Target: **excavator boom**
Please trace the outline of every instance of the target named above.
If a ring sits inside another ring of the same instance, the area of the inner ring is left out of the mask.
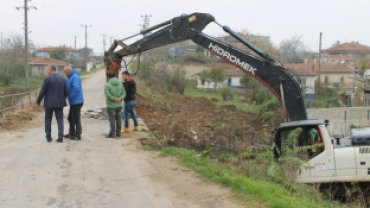
[[[200,32],[211,22],[215,22],[215,18],[212,15],[203,13],[194,13],[190,15],[183,15],[147,29],[140,32],[143,35],[154,30],[154,32],[129,45],[124,44],[121,40],[115,40],[109,50],[105,52],[104,61],[106,69],[116,73],[117,74],[121,67],[122,57],[131,55],[162,46],[179,42],[191,39],[192,41],[208,50],[214,54],[254,77],[262,83],[272,91],[282,103],[287,117],[287,121],[307,120],[307,116],[300,85],[298,81],[290,71],[276,63],[268,54],[262,51],[257,48],[226,26],[222,26],[223,30],[227,32],[255,52],[257,55],[238,49],[217,39]],[[121,45],[122,49],[115,51],[116,47]]]

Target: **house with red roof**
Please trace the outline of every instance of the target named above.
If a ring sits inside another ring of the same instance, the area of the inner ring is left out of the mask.
[[[323,62],[328,63],[349,63],[354,64],[356,61],[356,59],[362,58],[361,57],[370,55],[370,47],[365,45],[361,44],[358,42],[353,41],[349,43],[340,43],[339,40],[336,44],[331,47],[327,49],[323,50],[325,54],[323,56]]]
[[[331,87],[335,86],[336,87],[342,87],[346,86],[348,87],[352,87],[354,82],[353,78],[356,74],[356,70],[343,64],[330,64],[322,63],[320,66],[320,73],[318,63],[296,63],[294,64],[285,64],[284,66],[289,69],[292,69],[298,76],[303,77],[310,76],[314,76],[314,81],[318,83],[319,75],[320,74],[321,85]]]
[[[289,69],[295,74],[299,81],[303,92],[305,97],[305,99],[314,99],[315,97],[315,81],[317,77],[317,74],[313,65],[314,64],[308,63],[288,63],[283,66]]]
[[[46,75],[47,73],[46,71],[48,66],[53,65],[57,68],[57,73],[63,73],[63,70],[67,63],[55,59],[42,56],[39,57],[31,58],[28,63],[30,68],[31,74],[32,75]]]
[[[64,56],[59,58],[71,59],[78,59],[79,57],[79,51],[67,46],[61,46],[57,47],[51,46],[47,46],[49,47],[40,48],[36,50],[35,50],[37,58],[38,57],[42,56],[49,57],[52,53],[63,54],[61,55]]]

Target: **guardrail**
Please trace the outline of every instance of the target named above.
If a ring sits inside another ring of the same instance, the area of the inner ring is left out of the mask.
[[[36,102],[39,90],[39,89],[31,91],[22,93],[6,95],[0,96],[0,118],[1,118],[9,111],[10,111],[14,112],[16,109],[23,108],[32,104]],[[4,104],[5,103],[9,103],[11,104],[6,106],[8,107],[3,108],[2,103],[3,100],[5,100]]]

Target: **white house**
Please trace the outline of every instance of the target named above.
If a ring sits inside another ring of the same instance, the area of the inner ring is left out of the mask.
[[[300,82],[301,87],[305,97],[305,99],[314,99],[315,97],[315,80],[317,76],[317,74],[314,69],[314,63],[295,63],[293,64],[285,64],[284,68],[285,67],[294,71],[296,75],[297,75]]]
[[[30,68],[31,74],[32,75],[46,75],[47,73],[46,71],[48,66],[53,65],[57,68],[57,72],[59,73],[63,73],[64,66],[66,66],[66,62],[64,62],[51,58],[41,56],[41,57],[30,58],[28,63]]]
[[[239,69],[235,68],[233,69],[225,69],[225,71],[224,72],[226,80],[221,83],[217,83],[217,88],[223,88],[227,87],[236,88],[243,88],[245,87],[241,85],[240,81],[245,73]],[[213,82],[208,82],[202,83],[200,77],[201,73],[198,74],[197,84],[197,88],[200,89],[214,89],[215,85],[215,83]]]

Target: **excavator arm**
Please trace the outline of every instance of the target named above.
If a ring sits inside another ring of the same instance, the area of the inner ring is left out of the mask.
[[[254,77],[271,90],[282,103],[288,121],[307,120],[307,115],[301,89],[299,82],[291,72],[278,64],[266,53],[260,50],[244,39],[226,26],[221,26],[225,32],[227,32],[255,52],[258,56],[236,48],[201,32],[209,22],[215,22],[215,18],[212,15],[203,13],[194,13],[190,15],[183,15],[141,31],[140,34],[144,35],[151,31],[158,29],[158,30],[129,45],[124,44],[122,40],[115,40],[111,47],[104,53],[104,62],[107,70],[114,72],[117,74],[121,67],[122,57],[131,55],[162,46],[191,39],[192,41],[201,46],[245,72]],[[121,45],[122,49],[115,51],[116,47]]]

